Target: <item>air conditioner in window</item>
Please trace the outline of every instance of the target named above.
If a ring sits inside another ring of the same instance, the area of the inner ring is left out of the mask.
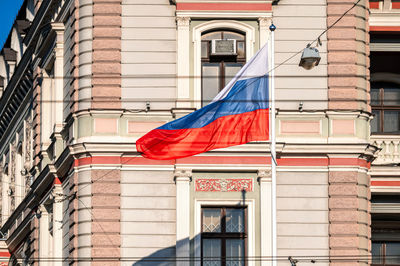
[[[212,40],[211,47],[211,55],[236,55],[236,40],[232,39],[228,39],[226,40]]]

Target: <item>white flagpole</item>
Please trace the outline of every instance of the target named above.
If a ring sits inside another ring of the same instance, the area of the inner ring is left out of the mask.
[[[271,154],[271,174],[272,188],[271,195],[272,221],[272,266],[277,266],[277,223],[276,200],[276,168],[277,164],[276,157],[276,133],[275,129],[276,125],[275,118],[275,81],[274,70],[275,66],[274,51],[275,53],[274,44],[274,32],[276,28],[273,22],[270,27],[271,35],[271,70],[270,74],[271,80],[271,92],[270,107],[271,113],[270,117],[271,121],[270,135],[271,139],[270,138],[271,148],[270,146]]]

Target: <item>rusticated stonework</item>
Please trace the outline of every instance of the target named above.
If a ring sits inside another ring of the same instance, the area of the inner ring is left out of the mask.
[[[109,0],[107,1],[93,0],[93,39],[92,70],[93,74],[92,81],[92,108],[121,108],[121,28],[122,22],[121,15],[122,9],[121,0]]]
[[[253,191],[253,179],[249,178],[245,178],[243,179],[196,179],[195,184],[195,190],[199,192],[240,192],[244,191],[249,192]]]
[[[328,85],[329,109],[354,110],[360,110],[371,111],[368,104],[369,98],[369,84],[368,80],[369,74],[369,54],[368,11],[368,0],[362,0],[357,6],[353,8],[333,27],[327,32],[328,46]],[[344,13],[352,7],[356,1],[352,0],[327,0],[327,25],[330,26]]]

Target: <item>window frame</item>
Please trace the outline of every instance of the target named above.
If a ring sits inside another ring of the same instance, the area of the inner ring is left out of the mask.
[[[388,81],[387,82],[383,81],[373,81],[375,82],[371,82],[371,92],[373,88],[372,84],[376,84],[377,86],[373,89],[377,89],[379,90],[378,97],[378,103],[380,104],[373,104],[373,100],[371,96],[371,109],[372,113],[374,111],[379,112],[378,114],[379,116],[378,131],[374,132],[373,133],[371,129],[371,134],[376,135],[396,135],[400,133],[400,128],[399,131],[391,132],[384,132],[384,115],[385,111],[399,111],[399,125],[400,123],[400,102],[399,105],[385,105],[384,91],[388,84],[394,85],[396,85],[392,87],[395,88],[397,87],[400,91],[400,84]]]
[[[243,206],[247,207],[247,257],[252,257],[256,256],[256,241],[255,243],[256,235],[256,231],[260,233],[259,229],[256,225],[256,219],[260,219],[262,217],[257,217],[255,209],[256,205],[256,199],[248,199],[250,198],[242,199],[243,198],[211,199],[199,198],[194,200],[194,216],[193,223],[194,229],[193,233],[194,255],[197,259],[201,257],[201,226],[202,228],[201,219],[201,208],[204,206],[213,207],[224,206],[228,207],[233,206]],[[255,266],[255,261],[250,259],[247,263],[247,266]],[[267,230],[272,230],[272,225],[270,222],[264,225]],[[201,260],[197,260],[194,262],[194,266],[201,266]]]
[[[371,265],[374,266],[396,266],[400,265],[400,263],[396,264],[387,264],[386,261],[386,245],[389,243],[399,243],[400,245],[400,241],[372,241],[372,244],[374,243],[376,244],[380,244],[381,250],[380,248],[381,254],[378,255],[382,257],[382,263],[373,263],[373,257],[372,255]],[[372,246],[371,244],[371,248]]]
[[[227,28],[223,28],[221,29],[214,29],[210,31],[206,31],[201,34],[200,46],[202,50],[203,43],[207,43],[207,57],[202,57],[202,51],[200,51],[201,69],[201,90],[200,94],[201,98],[201,106],[205,106],[210,99],[204,99],[203,74],[204,66],[208,64],[218,66],[218,73],[216,78],[218,78],[218,93],[224,88],[227,83],[225,70],[228,64],[236,64],[242,68],[245,64],[247,59],[246,46],[246,33],[235,29]],[[242,58],[237,55],[217,55],[211,56],[211,45],[212,41],[211,39],[203,40],[203,36],[210,34],[214,34],[219,33],[221,41],[225,39],[224,34],[228,33],[232,33],[237,34],[242,36],[243,40],[236,40],[236,51],[240,41],[244,46],[244,54]]]
[[[235,20],[215,20],[207,21],[198,25],[193,26],[192,31],[193,53],[193,76],[198,78],[193,79],[194,101],[194,108],[201,108],[201,72],[201,35],[206,32],[208,32],[219,29],[229,29],[235,31],[239,31],[245,33],[246,39],[246,46],[245,48],[247,60],[252,57],[255,53],[256,41],[256,33],[257,31],[255,27],[247,23],[241,21]],[[267,31],[260,32],[260,39],[267,39]]]
[[[221,239],[221,266],[226,266],[226,239],[244,239],[244,266],[248,265],[247,261],[248,247],[248,225],[247,227],[248,220],[248,210],[247,206],[240,206],[218,205],[201,205],[201,222],[200,220],[201,227],[201,245],[200,249],[201,259],[201,265],[203,266],[203,239]],[[244,227],[244,233],[236,232],[232,232],[230,233],[226,232],[226,209],[243,209],[244,215],[243,219]],[[221,232],[217,233],[209,232],[203,232],[203,217],[204,209],[220,209],[221,218],[220,222],[221,226]]]

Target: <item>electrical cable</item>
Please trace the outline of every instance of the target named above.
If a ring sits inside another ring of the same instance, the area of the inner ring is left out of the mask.
[[[346,261],[359,261],[363,259],[368,259],[373,258],[369,255],[365,257],[359,256],[360,257],[332,256],[319,256],[307,257],[297,256],[296,258],[299,260],[304,260],[309,259],[315,262],[319,262],[320,260],[329,261],[335,260],[335,258],[339,258]],[[318,36],[315,40],[310,43],[312,45],[317,41],[319,42],[321,37],[333,27],[349,12],[356,6],[360,3],[361,0],[358,0],[353,6],[344,13],[331,25]],[[87,185],[80,188],[76,191],[70,195],[65,195],[65,198],[60,201],[71,200],[69,199],[75,198],[82,203],[91,214],[95,222],[97,220],[93,217],[93,213],[89,209],[79,198],[78,192],[89,185],[88,183]],[[282,257],[281,259],[278,255],[276,258],[255,256],[256,257],[246,257],[247,260],[261,261],[282,260],[287,260],[287,257]],[[272,68],[267,74],[283,65],[302,52],[302,50],[295,53],[282,62]],[[191,258],[193,257],[182,260],[182,258],[175,258],[170,261],[197,261],[201,258]],[[121,167],[119,166],[97,179],[92,181],[92,184],[101,180],[113,171],[117,170]],[[116,260],[121,261],[125,261],[128,257],[121,258],[104,258],[105,261],[114,261]],[[147,260],[142,257],[136,257],[137,261],[153,261],[151,260]],[[30,261],[46,261],[46,258],[41,258],[39,259],[28,260]],[[100,258],[91,258],[93,257],[87,259],[91,261],[97,261],[102,259]],[[140,109],[136,109],[130,111],[139,113],[144,111]],[[138,158],[140,155],[127,159],[127,162],[134,159]],[[76,259],[67,258],[62,260],[65,261],[75,260]],[[79,101],[67,101],[65,102],[79,103]],[[163,261],[170,259],[172,257],[165,257]],[[127,78],[130,76],[123,76],[120,78]],[[85,77],[72,77],[81,79]],[[150,78],[145,76],[139,78]],[[135,260],[135,256],[130,258]],[[86,261],[81,259],[78,261]],[[179,78],[175,76],[174,79]],[[104,230],[101,226],[100,228],[104,231]],[[106,78],[104,75],[102,78]],[[154,79],[154,76],[150,77]],[[279,77],[278,75],[274,78]],[[69,78],[67,77],[61,77],[64,78]],[[49,101],[52,102],[57,102],[55,101]],[[158,260],[152,260],[155,261],[160,261]],[[87,78],[92,78],[91,76]],[[386,258],[389,256],[385,256]],[[69,208],[66,209],[69,210]]]

